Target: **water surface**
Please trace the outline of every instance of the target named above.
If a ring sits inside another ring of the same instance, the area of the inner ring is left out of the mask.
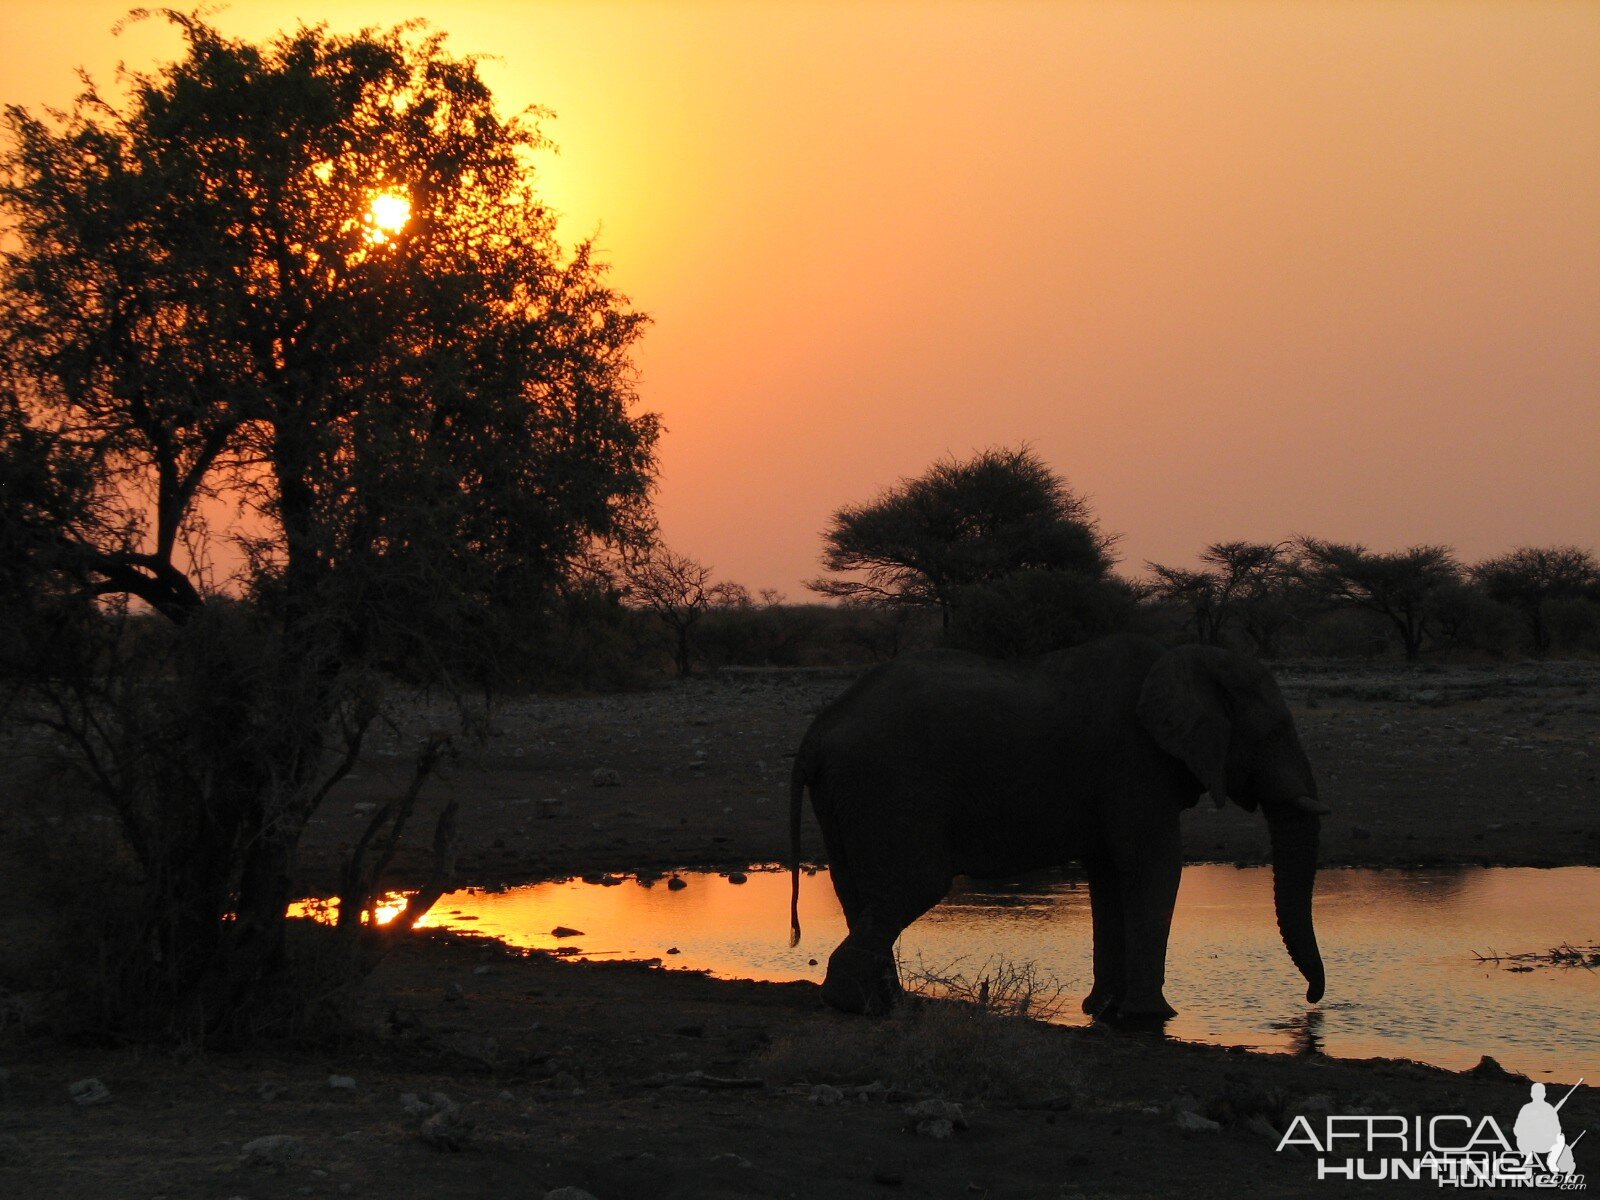
[[[1600,868],[1466,868],[1412,870],[1326,869],[1318,877],[1315,915],[1329,983],[1323,1003],[1306,1005],[1305,985],[1281,946],[1272,911],[1270,869],[1199,865],[1185,868],[1169,951],[1166,997],[1180,1013],[1166,1028],[1174,1038],[1287,1052],[1315,1049],[1339,1057],[1407,1057],[1452,1069],[1470,1067],[1487,1053],[1512,1070],[1555,1080],[1600,1079],[1600,972],[1577,967],[1515,972],[1476,960],[1475,954],[1513,953],[1600,942]],[[827,957],[846,930],[826,872],[802,877],[802,943],[788,948],[788,874],[763,870],[741,885],[715,874],[684,873],[681,891],[628,878],[616,887],[559,881],[492,893],[472,890],[447,895],[423,924],[469,929],[525,947],[576,950],[589,957],[661,958],[666,965],[760,980],[821,979]],[[1061,879],[1001,887],[962,883],[951,897],[908,929],[898,946],[902,963],[975,976],[997,957],[1030,963],[1069,986],[1062,1022],[1084,1021],[1076,1006],[1092,979],[1089,899],[1085,883]],[[553,937],[557,925],[582,931],[581,937]]]

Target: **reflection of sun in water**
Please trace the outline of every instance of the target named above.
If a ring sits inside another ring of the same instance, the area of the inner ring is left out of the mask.
[[[411,202],[404,192],[390,191],[379,193],[372,198],[368,209],[369,240],[380,244],[389,240],[390,236],[399,233],[408,223],[411,213]]]

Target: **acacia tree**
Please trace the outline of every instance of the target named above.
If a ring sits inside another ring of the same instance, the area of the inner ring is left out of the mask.
[[[259,46],[227,38],[200,19],[167,12],[185,40],[182,57],[152,73],[128,74],[120,103],[89,87],[70,111],[41,117],[12,106],[1,196],[6,251],[0,273],[0,411],[9,426],[0,461],[0,502],[8,531],[0,577],[72,609],[80,630],[72,654],[12,656],[10,676],[36,693],[28,710],[75,750],[85,777],[115,809],[142,876],[124,989],[200,1029],[216,1029],[281,973],[291,872],[301,830],[331,787],[352,768],[379,708],[372,669],[403,658],[412,672],[492,661],[590,539],[625,535],[648,497],[657,424],[634,411],[628,352],[645,320],[608,286],[588,244],[565,253],[532,186],[530,154],[544,145],[532,118],[502,118],[475,67],[415,25],[345,37],[306,27]],[[386,856],[444,746],[436,737],[419,746],[414,785],[376,814],[359,847]],[[234,587],[210,587],[203,566],[231,553],[207,516],[237,505]],[[371,858],[346,872],[352,889],[374,886]],[[440,861],[448,861],[449,806],[440,827]],[[166,630],[151,636],[139,611],[157,613]],[[347,918],[368,897],[346,896]]]
[[[1589,596],[1600,596],[1600,565],[1591,552],[1576,546],[1522,547],[1482,562],[1471,568],[1470,575],[1491,599],[1510,605],[1520,613],[1527,628],[1534,653],[1540,656],[1548,651],[1551,639],[1544,608],[1546,601],[1579,599]]]
[[[692,672],[691,634],[695,626],[708,611],[714,608],[750,604],[747,590],[737,583],[714,581],[711,567],[658,543],[627,557],[621,570],[628,596],[662,622],[673,636],[675,669],[679,678],[687,678]]]
[[[946,630],[961,589],[992,583],[1025,570],[1072,570],[1100,580],[1110,572],[1114,539],[1099,531],[1088,504],[1028,446],[1015,449],[990,448],[965,461],[941,460],[919,476],[902,480],[870,502],[838,508],[824,533],[823,566],[844,578],[817,578],[806,585],[816,592],[854,602],[892,606],[937,606]]]
[[[1383,615],[1399,634],[1406,659],[1415,662],[1427,637],[1435,604],[1461,583],[1461,569],[1449,546],[1421,545],[1390,553],[1372,552],[1362,545],[1337,543],[1308,537],[1296,538],[1295,578],[1313,597],[1332,606],[1361,609]]]
[[[1291,581],[1286,544],[1234,541],[1213,543],[1201,551],[1202,570],[1189,570],[1146,563],[1155,578],[1151,594],[1184,608],[1201,642],[1219,645],[1224,630],[1235,618],[1262,654],[1271,656],[1275,649],[1276,635],[1289,620],[1290,608],[1287,592]]]

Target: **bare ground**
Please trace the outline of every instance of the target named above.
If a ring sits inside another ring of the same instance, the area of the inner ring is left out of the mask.
[[[1164,1042],[1148,1035],[1030,1025],[1005,1037],[904,1012],[877,1027],[825,1011],[813,986],[720,981],[640,965],[571,965],[464,938],[432,935],[395,954],[363,988],[353,1017],[330,1042],[201,1055],[67,1045],[0,1025],[0,1197],[536,1196],[571,1185],[600,1197],[1100,1197],[1393,1195],[1428,1185],[1317,1183],[1313,1158],[1276,1147],[1254,1116],[1282,1128],[1294,1111],[1491,1114],[1508,1130],[1527,1087],[1490,1070],[1461,1076],[1411,1064],[1260,1055]],[[630,696],[523,698],[496,708],[496,735],[440,784],[463,798],[461,880],[486,883],[630,869],[740,865],[785,857],[788,757],[812,713],[845,686],[844,676],[733,673]],[[1546,664],[1491,669],[1285,668],[1280,673],[1335,816],[1327,822],[1323,860],[1330,864],[1600,864],[1600,665]],[[403,758],[385,756],[440,716],[419,702],[409,728],[372,756],[314,830],[302,864],[308,889],[325,884],[362,819],[356,808],[401,783]],[[1192,860],[1261,861],[1267,842],[1259,820],[1202,805],[1185,819]],[[461,1113],[443,1132],[460,1150],[430,1145],[400,1096],[445,1092]],[[943,1140],[919,1135],[906,1107],[930,1096],[962,1102],[968,1127]],[[904,1045],[946,1052],[945,1077],[905,1084],[906,1062],[872,1040],[905,1033]],[[240,1158],[252,1139],[279,1134],[299,1139],[300,1157],[279,1167]],[[1600,1127],[1600,1100],[1585,1086],[1562,1112],[1567,1129]],[[109,1103],[73,1105],[67,1084],[92,1075],[109,1087]],[[1176,1115],[1186,1108],[1222,1124],[1220,1131],[1184,1131]],[[997,1061],[1018,1063],[1008,1088],[979,1085]],[[558,816],[538,817],[542,798],[562,799]],[[617,786],[594,786],[595,771],[615,771]],[[351,1076],[354,1090],[329,1088],[329,1075]],[[1579,1169],[1600,1159],[1579,1147]],[[808,821],[807,855],[820,853]]]

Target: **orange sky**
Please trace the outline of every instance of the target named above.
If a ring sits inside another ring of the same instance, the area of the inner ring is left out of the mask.
[[[539,103],[556,110],[542,181],[569,238],[596,232],[618,285],[655,319],[638,355],[644,404],[666,418],[659,509],[667,540],[735,580],[804,597],[828,514],[947,454],[1027,440],[1091,498],[1134,569],[1146,559],[1186,564],[1206,541],[1309,533],[1388,547],[1443,540],[1472,560],[1523,543],[1600,541],[1600,3],[1361,2],[809,3],[261,3],[238,0],[213,19],[227,32],[257,39],[304,18],[346,28],[423,16],[450,33],[454,50],[497,54],[484,73],[507,108]],[[64,104],[78,64],[108,80],[119,57],[143,66],[177,51],[176,35],[154,21],[110,37],[126,3],[13,1],[0,10],[0,101]]]

